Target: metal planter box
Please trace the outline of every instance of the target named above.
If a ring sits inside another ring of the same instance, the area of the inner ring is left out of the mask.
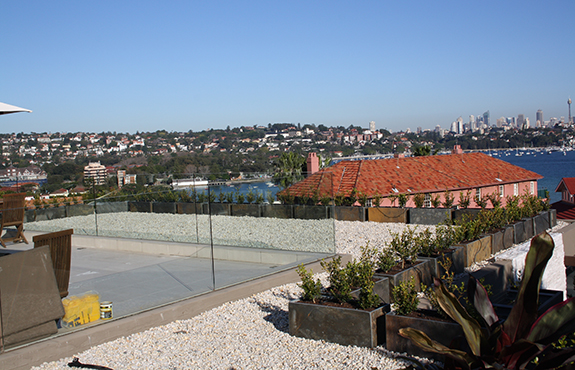
[[[492,254],[495,254],[501,251],[509,248],[513,245],[514,239],[514,231],[513,227],[507,226],[502,229],[495,232],[491,234],[492,240],[492,244],[491,246],[492,250]]]
[[[367,220],[374,222],[388,222],[403,223],[407,223],[408,219],[408,210],[403,208],[387,207],[371,207],[367,209]]]
[[[529,218],[525,218],[523,219],[525,234],[526,238],[525,240],[531,239],[535,234],[534,233],[533,220],[530,216]]]
[[[508,289],[493,299],[493,306],[500,319],[504,319],[507,318],[513,306],[518,293],[518,289]],[[547,290],[541,289],[539,293],[539,300],[538,315],[542,314],[554,305],[563,301],[563,291]]]
[[[261,217],[260,206],[259,204],[231,204],[231,215],[234,216],[244,216],[257,217]]]
[[[373,292],[379,296],[382,303],[390,303],[390,285],[387,277],[374,276],[374,283]],[[360,289],[356,289],[351,292],[352,297],[355,299],[359,299]]]
[[[326,219],[330,218],[330,206],[315,206],[297,205],[293,205],[293,217],[300,219]]]
[[[412,224],[437,225],[447,220],[451,220],[451,216],[452,210],[443,208],[409,208],[409,223]]]
[[[469,242],[458,244],[464,248],[465,252],[465,260],[464,258],[465,267],[469,267],[474,263],[483,261],[487,259],[491,256],[491,235],[486,235],[488,236],[483,236],[476,240]]]
[[[335,206],[335,219],[345,221],[366,221],[366,208],[362,207],[346,206]]]
[[[537,235],[545,231],[550,228],[549,216],[548,212],[543,212],[533,217],[533,229],[535,235]]]
[[[389,280],[389,291],[391,292],[394,286],[397,286],[401,282],[409,282],[412,276],[414,277],[415,285],[417,291],[420,291],[420,286],[422,282],[427,285],[430,285],[432,281],[433,267],[432,263],[428,260],[418,259],[417,264],[394,274],[376,272],[373,277],[387,277]]]
[[[228,203],[210,203],[209,208],[210,206],[210,214],[215,215],[222,215],[229,216],[231,213],[231,205]]]
[[[445,274],[446,270],[442,267],[440,262],[445,261],[448,257],[451,261],[451,266],[450,271],[456,274],[461,274],[464,270],[464,263],[465,253],[463,248],[454,246],[444,251],[442,255],[436,256],[421,256],[418,258],[422,259],[429,260],[430,270],[433,275],[434,276],[439,278]]]
[[[289,333],[294,336],[317,340],[322,340],[343,345],[352,345],[371,348],[381,344],[385,343],[385,313],[389,311],[389,304],[370,311],[309,303],[298,301],[290,301],[289,306]]]
[[[141,201],[129,201],[128,204],[128,210],[131,212],[144,212],[148,213],[152,212],[152,204],[151,202]]]
[[[262,217],[275,218],[280,218],[284,219],[293,218],[293,205],[277,204],[268,204],[262,206]]]
[[[407,353],[408,356],[416,356],[429,358],[442,361],[442,356],[436,353],[425,351],[416,345],[410,340],[399,335],[399,329],[410,327],[422,331],[432,339],[448,347],[451,341],[458,336],[464,336],[464,332],[459,324],[453,322],[441,321],[426,318],[396,315],[395,313],[391,313],[386,316],[386,339],[387,337],[386,347],[388,350],[400,353]],[[421,311],[424,312],[433,312],[431,311]]]

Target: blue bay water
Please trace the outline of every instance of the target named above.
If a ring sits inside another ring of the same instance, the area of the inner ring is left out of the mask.
[[[500,159],[512,164],[534,172],[543,176],[543,179],[538,181],[538,189],[548,189],[550,196],[550,203],[558,202],[561,198],[561,193],[554,193],[562,177],[575,177],[575,151],[566,151],[565,155],[560,151],[552,152],[548,154],[544,151],[539,152],[529,151],[532,154],[526,154],[528,151],[520,152],[524,155],[516,156],[516,151],[510,151],[508,156],[505,152],[501,151],[499,156],[492,155],[496,158]]]

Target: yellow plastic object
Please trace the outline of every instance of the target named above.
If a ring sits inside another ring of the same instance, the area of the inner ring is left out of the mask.
[[[100,317],[99,294],[94,291],[90,291],[78,296],[73,296],[65,298],[62,301],[65,311],[65,315],[62,319],[62,327],[69,328],[85,324],[99,319]]]

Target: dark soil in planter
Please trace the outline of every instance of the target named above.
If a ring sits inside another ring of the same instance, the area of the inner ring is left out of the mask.
[[[367,311],[371,311],[378,308],[383,306],[383,304],[377,307],[373,307],[368,309],[364,309],[360,308],[358,300],[352,300],[348,302],[339,302],[334,299],[323,298],[314,302],[310,301],[301,300],[302,303],[312,304],[319,305],[334,307],[354,309]]]
[[[406,270],[412,267],[414,267],[424,262],[425,261],[417,261],[414,263],[408,263],[410,262],[405,263],[403,269],[401,263],[399,263],[393,267],[388,271],[384,271],[379,269],[374,272],[377,274],[379,274],[394,275],[401,272]]]
[[[455,323],[452,319],[443,317],[437,311],[433,310],[417,310],[406,316],[411,317],[430,320],[434,321],[438,321],[451,323]]]

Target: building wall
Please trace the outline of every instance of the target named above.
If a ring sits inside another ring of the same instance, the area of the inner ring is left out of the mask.
[[[507,204],[506,197],[516,195],[520,196],[527,192],[532,195],[537,195],[537,181],[525,181],[523,182],[508,184],[503,184],[503,194],[500,198],[502,207]],[[460,196],[461,191],[465,195],[469,189],[470,191],[470,204],[468,208],[481,208],[473,201],[477,188],[472,188],[459,191],[452,191],[451,193],[454,199],[453,204],[455,206],[459,204]],[[480,190],[482,198],[488,194],[499,193],[501,189],[499,185],[495,186],[491,186],[481,187]],[[393,204],[389,198],[383,198],[380,204],[383,207],[387,207],[398,206],[398,200],[395,200]],[[445,200],[445,191],[429,193],[432,199],[438,195],[442,204]],[[406,207],[414,208],[415,204],[413,200],[413,194],[410,193]],[[488,202],[487,208],[492,208],[491,202]]]

